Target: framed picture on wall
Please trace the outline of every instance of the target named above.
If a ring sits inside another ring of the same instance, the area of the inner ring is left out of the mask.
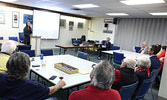
[[[82,22],[78,22],[78,28],[82,29],[83,27],[83,23]]]
[[[12,14],[12,27],[15,28],[19,28],[19,12],[17,12],[13,11]]]
[[[64,19],[60,19],[60,27],[66,28],[66,20]]]
[[[24,18],[23,16],[24,20],[23,18],[23,23],[26,23],[28,20],[32,25],[33,23],[33,15],[24,14]]]
[[[73,21],[69,21],[69,26],[74,26],[74,22]]]
[[[5,12],[1,10],[0,11],[0,24],[5,24]]]

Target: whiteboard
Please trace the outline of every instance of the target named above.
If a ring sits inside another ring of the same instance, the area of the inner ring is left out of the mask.
[[[59,38],[60,24],[60,15],[59,13],[55,13],[51,12],[38,10],[34,10],[33,13],[34,13],[33,16],[33,36],[41,36],[42,39],[57,39]]]

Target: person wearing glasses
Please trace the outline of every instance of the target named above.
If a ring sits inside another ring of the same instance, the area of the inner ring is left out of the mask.
[[[113,82],[115,78],[115,74],[114,67],[107,61],[101,61],[101,62],[97,64],[90,74],[91,84],[85,87],[85,89],[77,91],[75,91],[70,95],[69,100],[121,100],[121,98],[119,94],[116,90],[112,89],[111,88]]]

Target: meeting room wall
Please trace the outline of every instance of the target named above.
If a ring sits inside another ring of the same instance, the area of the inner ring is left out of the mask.
[[[46,40],[42,39],[41,44],[41,48],[44,49],[51,48],[55,48],[55,44],[71,44],[71,38],[79,38],[83,35],[86,35],[87,38],[88,28],[89,21],[85,19],[74,17],[67,16],[61,15],[61,19],[65,19],[66,21],[66,26],[64,27],[60,27],[60,31],[59,38],[58,40]],[[8,37],[11,36],[17,36],[18,38],[18,32],[23,32],[23,27],[24,29],[25,25],[23,22],[23,16],[24,14],[33,15],[33,11],[31,10],[22,9],[10,7],[4,6],[0,6],[0,11],[3,11],[5,14],[5,22],[4,24],[0,24],[0,36],[3,36],[4,38],[4,40],[8,40]],[[17,28],[13,28],[12,25],[12,12],[19,12],[19,27]],[[69,30],[69,21],[75,22],[72,30]],[[78,28],[78,22],[83,23],[83,28]]]
[[[0,38],[1,36],[4,37],[4,40],[8,40],[8,37],[11,36],[17,36],[18,38],[18,32],[23,32],[23,27],[24,29],[25,25],[23,22],[23,15],[26,14],[32,15],[33,13],[33,11],[31,10],[20,9],[11,7],[4,6],[0,6],[0,11],[3,11],[5,16],[5,23],[1,24],[0,25]],[[13,28],[12,25],[12,12],[18,12],[19,14],[19,27],[17,28]]]
[[[148,44],[148,46],[155,44],[167,45],[167,38],[166,40],[167,34],[167,19],[165,18],[121,18],[123,19],[119,19],[117,29],[117,33],[115,35],[115,41],[114,43],[119,46],[120,46],[120,48],[124,50],[128,50],[132,51],[135,45],[136,46],[141,46],[144,41]]]
[[[105,25],[104,20],[105,19],[112,19],[110,18],[92,18],[92,19],[89,24],[88,37],[90,40],[100,40],[100,41],[104,40],[108,37],[110,37],[111,41],[111,43],[114,43],[114,36],[116,28],[116,24],[110,23],[108,23],[108,31],[109,30],[114,31],[111,33],[103,33],[103,30],[106,30],[107,28],[103,26],[105,26],[104,23]]]

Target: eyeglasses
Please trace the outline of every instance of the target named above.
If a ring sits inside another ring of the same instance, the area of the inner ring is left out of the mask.
[[[92,66],[91,66],[93,69],[93,71],[95,67],[96,65],[97,64],[92,64]]]

